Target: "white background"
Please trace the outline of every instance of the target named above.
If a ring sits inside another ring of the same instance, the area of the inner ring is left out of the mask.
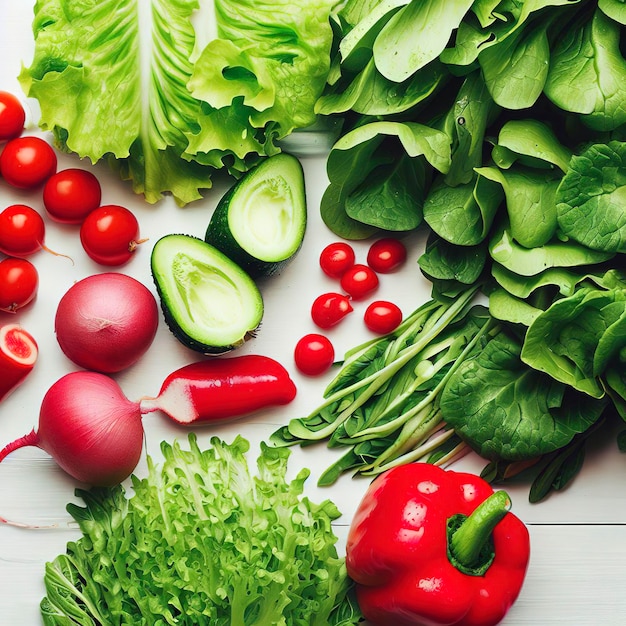
[[[519,599],[503,624],[624,624],[626,611],[626,488],[626,458],[617,452],[612,431],[604,433],[594,441],[582,473],[568,490],[534,506],[527,502],[528,484],[509,486],[514,512],[530,526],[532,553],[527,579]],[[304,245],[296,259],[281,275],[261,284],[266,309],[260,333],[239,352],[274,356],[289,369],[299,389],[293,404],[226,425],[197,430],[202,444],[215,434],[229,441],[239,432],[251,441],[253,462],[260,442],[289,419],[310,413],[321,402],[323,389],[331,377],[311,378],[299,376],[292,363],[293,346],[302,335],[316,331],[308,313],[314,297],[339,286],[321,273],[316,261],[325,244],[336,240],[319,219],[319,202],[326,184],[325,155],[301,158],[306,171],[309,223]],[[0,466],[0,516],[35,524],[60,523],[59,530],[28,530],[0,525],[0,625],[32,626],[42,623],[37,605],[44,594],[43,580],[44,564],[65,550],[66,541],[77,538],[77,531],[67,526],[66,503],[73,500],[76,483],[62,472],[41,450],[31,448],[14,452]],[[48,248],[72,256],[75,264],[42,251],[31,258],[39,271],[41,283],[37,301],[15,316],[0,313],[0,324],[17,321],[34,335],[40,346],[40,359],[28,380],[0,405],[0,446],[36,427],[39,404],[47,388],[62,375],[77,368],[62,355],[54,337],[53,322],[57,302],[74,281],[107,269],[90,262],[80,247],[77,227],[56,224],[46,218]],[[133,210],[140,220],[142,236],[149,238],[130,263],[118,269],[140,280],[155,292],[148,267],[151,245],[162,235],[177,231],[201,237],[223,187],[208,192],[205,199],[181,210],[169,198],[155,206],[147,205],[104,167],[93,168],[103,184],[103,203],[119,203]],[[167,373],[199,357],[176,342],[161,319],[156,341],[140,362],[116,378],[130,399],[156,394]],[[312,469],[306,494],[317,501],[330,497],[344,514],[336,526],[340,551],[344,550],[345,536],[352,515],[368,482],[346,476],[331,488],[317,489],[316,479],[335,457],[322,444],[305,450],[293,449],[290,464],[294,475],[302,466]],[[32,51],[30,2],[3,2],[0,11],[0,89],[21,93],[16,78],[22,63],[29,64]],[[419,238],[409,238],[409,260],[399,273],[383,276],[377,297],[395,300],[407,314],[429,297],[429,285],[420,274],[416,261],[420,251]],[[371,336],[363,326],[362,315],[367,303],[356,303],[354,312],[329,334],[338,356]],[[168,422],[160,413],[145,417],[146,452],[159,459],[159,442],[187,437],[187,431]],[[0,181],[0,210],[16,202],[28,204],[44,213],[40,191],[18,192]],[[479,472],[485,462],[471,454],[454,467]],[[38,134],[36,102],[28,102],[31,112],[27,133]],[[59,167],[92,167],[66,155],[59,157]],[[363,262],[369,241],[355,244],[358,260]],[[136,471],[143,475],[145,458]]]

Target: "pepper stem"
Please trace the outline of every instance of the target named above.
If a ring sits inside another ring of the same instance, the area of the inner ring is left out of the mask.
[[[448,552],[453,564],[466,573],[477,575],[482,575],[493,561],[494,556],[492,546],[492,533],[495,527],[511,508],[511,499],[505,491],[496,491],[484,501],[468,516],[464,516],[454,524],[455,516],[449,520]]]

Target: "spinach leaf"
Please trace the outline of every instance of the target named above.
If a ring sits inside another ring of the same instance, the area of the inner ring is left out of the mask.
[[[374,41],[373,52],[376,65],[382,75],[397,82],[404,80],[435,59],[445,48],[452,34],[472,5],[473,0],[412,0],[396,13],[384,26]]]
[[[598,8],[590,21],[585,15],[579,22],[560,34],[559,38],[552,50],[550,68],[544,90],[547,96],[562,109],[582,114],[581,119],[590,127],[596,130],[605,131],[613,130],[626,123],[626,108],[623,103],[626,99],[626,64],[620,50],[621,32],[619,23],[613,21]]]
[[[600,378],[609,362],[626,344],[626,289],[602,290],[594,287],[582,286],[571,296],[558,300],[536,318],[527,331],[521,354],[522,360],[533,368],[545,372],[557,380],[593,397],[602,398],[605,392]]]
[[[426,223],[440,237],[451,243],[462,246],[473,246],[485,241],[504,196],[501,186],[483,177],[475,176],[471,182],[454,186],[447,185],[444,179],[440,179],[432,185],[424,202],[423,212]]]
[[[414,230],[421,224],[423,216],[422,209],[426,183],[426,174],[423,161],[404,154],[392,163],[380,165],[346,198],[345,207],[346,214],[352,219],[381,230],[398,232]]]
[[[404,230],[410,222],[416,225],[421,221],[421,208],[425,191],[425,171],[419,163],[405,161],[400,170],[395,168],[407,157],[419,161],[423,159],[433,167],[444,172],[448,170],[450,163],[450,148],[448,136],[443,132],[418,123],[382,122],[370,122],[354,128],[338,140],[332,148],[327,161],[327,171],[330,183],[321,201],[321,214],[324,221],[335,233],[350,239],[361,239],[371,236],[377,229],[371,224],[381,224],[385,216],[384,212],[377,216],[376,211],[381,207],[392,207],[398,193],[404,200],[399,210],[389,214],[394,220],[393,229],[399,226]],[[402,175],[408,172],[412,174],[407,177]],[[360,222],[363,217],[368,223]]]
[[[548,74],[550,50],[547,32],[551,20],[534,20],[531,27],[516,30],[497,45],[488,47],[481,52],[478,58],[489,92],[497,104],[508,109],[517,110],[533,106],[541,94]]]
[[[526,248],[537,248],[549,242],[556,233],[557,221],[555,203],[556,190],[561,179],[555,179],[551,174],[540,173],[513,167],[507,170],[502,170],[496,167],[481,167],[476,170],[479,175],[502,185],[506,199],[506,208],[509,221],[511,237],[518,243]]]
[[[384,77],[377,70],[373,59],[364,67],[341,92],[328,92],[319,98],[315,106],[315,112],[326,115],[351,111],[364,115],[380,116],[397,114],[413,108],[434,94],[438,87],[445,82],[449,74],[442,64],[435,61],[427,66],[411,77],[399,84]]]
[[[498,166],[507,168],[517,161],[524,165],[544,169],[556,165],[563,173],[567,172],[572,154],[571,150],[563,145],[557,138],[551,127],[543,121],[532,119],[524,119],[522,120],[510,120],[504,123],[499,132],[496,144],[492,153],[492,157]]]
[[[612,141],[607,144],[593,144],[579,155],[572,157],[569,170],[565,175],[557,191],[557,218],[559,226],[565,235],[594,250],[622,253],[626,252],[626,220],[624,220],[624,206],[626,202],[626,142]]]
[[[445,241],[435,235],[431,234],[428,239],[424,252],[418,259],[420,270],[432,280],[458,281],[466,287],[477,282],[484,270],[487,254],[486,246],[458,246]]]
[[[494,231],[489,244],[489,248],[492,259],[511,271],[522,276],[533,276],[551,267],[570,267],[600,263],[614,257],[613,253],[595,250],[591,249],[572,241],[562,241],[558,239],[554,239],[541,246],[534,248],[526,248],[518,244],[513,238],[508,224],[503,223]]]
[[[576,434],[586,431],[600,416],[605,406],[603,401],[598,401],[578,392],[543,373],[528,367],[520,359],[521,346],[518,340],[501,330],[479,350],[463,361],[448,380],[441,394],[440,407],[444,420],[485,459],[524,460],[548,453],[567,445]]]

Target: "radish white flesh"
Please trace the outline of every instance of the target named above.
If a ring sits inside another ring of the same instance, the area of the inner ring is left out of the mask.
[[[139,404],[129,400],[115,381],[106,375],[93,372],[74,372],[64,376],[50,387],[42,402],[37,429],[5,446],[0,452],[0,463],[10,452],[26,446],[35,446],[50,454],[63,470],[79,481],[95,486],[110,486],[125,480],[136,467],[142,453],[144,434]]]

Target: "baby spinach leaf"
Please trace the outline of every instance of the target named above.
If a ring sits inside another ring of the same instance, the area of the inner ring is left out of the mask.
[[[414,230],[419,226],[423,218],[422,208],[425,194],[426,176],[423,161],[404,155],[390,164],[384,164],[371,171],[369,175],[346,199],[345,206],[346,214],[354,220],[377,228],[381,230],[399,232]]]
[[[514,241],[509,227],[505,222],[496,229],[490,241],[489,248],[492,259],[511,271],[522,276],[532,276],[552,267],[570,267],[600,263],[614,257],[613,253],[595,250],[591,249],[572,241],[553,240],[539,247],[533,248],[525,248]]]
[[[626,345],[626,338],[624,334],[626,311],[626,292],[622,290],[602,290],[586,286],[580,288],[571,296],[557,300],[545,311],[538,315],[527,331],[521,354],[522,360],[533,368],[545,372],[557,380],[595,398],[602,398],[605,392],[600,377],[613,355]]]
[[[626,26],[626,4],[621,0],[598,0],[598,7],[605,15],[621,25]]]
[[[516,324],[520,324],[526,327],[529,327],[542,310],[535,307],[528,301],[518,297],[506,290],[501,288],[493,288],[489,294],[489,312],[495,318],[502,321]]]
[[[626,99],[626,63],[620,52],[621,31],[619,23],[613,21],[598,8],[591,20],[585,18],[562,33],[552,50],[550,68],[544,90],[547,96],[562,109],[582,114],[583,122],[595,130],[606,131],[616,129],[626,122],[626,108],[622,105]]]
[[[475,177],[473,181],[455,186],[450,186],[442,179],[432,185],[425,200],[423,210],[425,220],[432,230],[441,237],[451,243],[462,246],[474,246],[485,240],[504,197],[501,186],[483,177]]]
[[[441,63],[433,62],[405,81],[398,83],[388,80],[377,71],[372,58],[362,71],[358,73],[344,90],[337,93],[328,93],[319,98],[315,107],[316,112],[325,115],[337,113],[344,113],[350,110],[363,115],[392,115],[406,111],[414,107],[432,95],[435,91],[450,75]]]
[[[549,453],[568,444],[576,434],[586,431],[600,416],[604,408],[604,403],[581,394],[541,372],[531,369],[520,360],[520,342],[504,332],[499,332],[483,347],[461,363],[450,378],[442,391],[440,406],[445,421],[485,459],[523,460]]]
[[[624,206],[626,202],[626,142],[611,141],[607,144],[595,144],[588,147],[585,151],[571,159],[570,168],[562,180],[557,192],[557,218],[559,226],[565,235],[594,250],[626,253],[626,220],[624,220]]]
[[[472,246],[458,246],[450,243],[432,234],[428,239],[424,252],[420,257],[418,261],[421,271],[432,280],[458,281],[467,286],[477,282],[484,270],[487,253],[486,247],[482,245]]]
[[[485,48],[478,57],[487,87],[494,101],[504,108],[516,110],[532,107],[542,93],[549,67],[550,49],[546,31],[551,21],[544,18],[542,21],[534,20],[532,27],[516,30],[497,45]]]
[[[557,225],[555,202],[556,191],[560,181],[551,174],[512,167],[507,170],[502,170],[496,167],[480,167],[475,170],[479,175],[502,185],[506,199],[506,207],[509,220],[511,236],[521,245],[527,248],[533,248],[541,246],[550,241],[555,234]]]
[[[486,128],[495,112],[499,110],[493,101],[486,87],[480,71],[475,71],[464,80],[456,96],[454,103],[444,121],[443,130],[449,134],[452,139],[452,158],[450,167],[445,179],[447,184],[454,186],[472,181],[475,177],[474,168],[479,167],[483,161],[483,153]]]
[[[557,166],[563,173],[567,172],[572,154],[570,149],[562,145],[549,125],[542,121],[534,119],[524,119],[522,120],[510,120],[504,123],[499,132],[496,147],[506,149],[515,155],[507,167],[517,160],[526,165],[538,167],[544,167]]]
[[[382,75],[397,82],[404,80],[435,59],[445,48],[453,32],[459,25],[465,15],[473,4],[473,0],[412,0],[396,13],[384,26],[374,41],[373,50],[376,65]]]

